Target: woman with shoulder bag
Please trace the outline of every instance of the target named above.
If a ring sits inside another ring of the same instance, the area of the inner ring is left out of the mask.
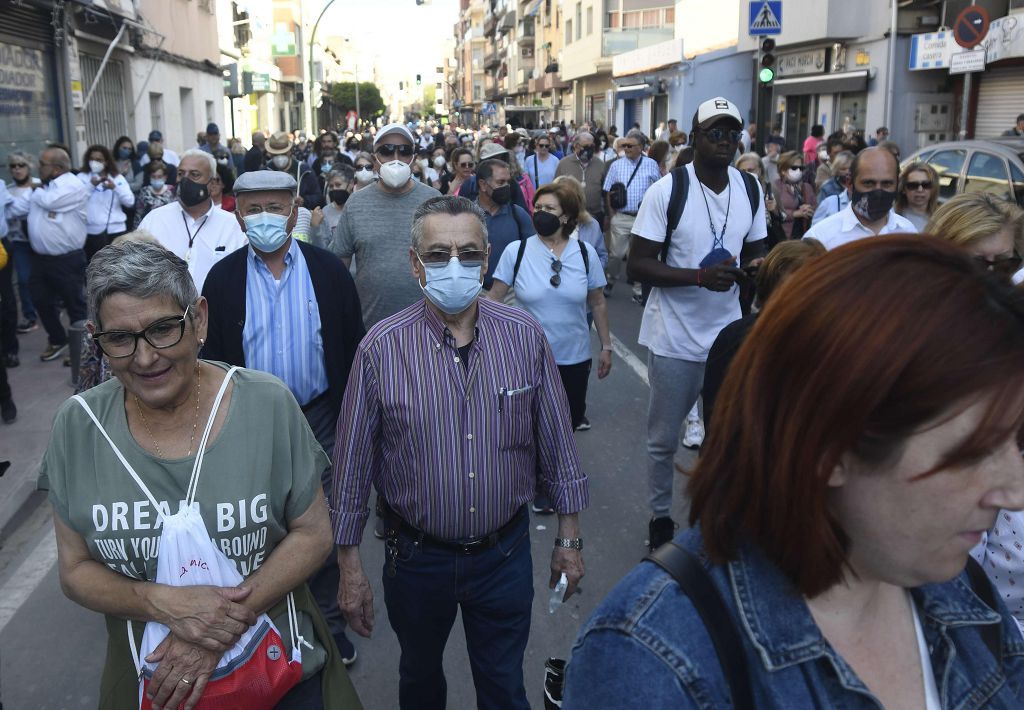
[[[772,184],[773,191],[780,205],[783,221],[783,229],[787,239],[800,239],[810,226],[815,211],[816,201],[813,187],[804,180],[804,158],[799,152],[789,151],[780,156],[778,163],[780,178]]]

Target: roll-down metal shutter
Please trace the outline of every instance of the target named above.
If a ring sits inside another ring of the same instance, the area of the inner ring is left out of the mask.
[[[988,138],[1000,136],[1003,132],[1014,127],[1018,115],[1024,112],[1024,66],[1011,68],[991,69],[983,73],[979,90],[974,133],[974,138]]]

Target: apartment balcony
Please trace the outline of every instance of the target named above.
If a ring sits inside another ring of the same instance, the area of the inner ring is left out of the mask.
[[[495,32],[498,20],[493,14],[487,14],[484,20],[483,31],[485,36],[492,36]]]
[[[485,55],[483,67],[486,72],[499,67],[502,59],[498,51],[494,51]]]
[[[506,34],[516,27],[516,13],[514,10],[510,10],[503,15],[497,27],[497,32],[502,35]]]
[[[519,23],[517,35],[517,41],[520,45],[531,44],[534,42],[536,36],[535,33],[535,22],[533,17],[532,17],[522,19]]]
[[[602,35],[601,53],[603,57],[608,57],[672,40],[674,32],[672,27],[662,28],[634,29],[604,29]]]
[[[561,90],[568,89],[570,85],[561,79],[557,73],[547,73],[538,78],[531,78],[528,82],[528,89],[531,93],[540,92],[549,92],[553,90]]]

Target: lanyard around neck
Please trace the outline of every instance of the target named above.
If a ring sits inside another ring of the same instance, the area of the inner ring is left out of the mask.
[[[698,180],[704,200],[709,221],[709,225],[713,238],[713,248],[724,248],[724,238],[726,234],[729,214],[731,206],[731,178],[727,188],[727,204],[721,234],[717,232],[713,219],[710,212],[710,209],[706,194],[706,190],[702,182]]]
[[[182,218],[188,238],[188,248],[185,257],[187,264],[190,260],[194,242],[198,235],[209,219],[209,211],[205,216],[202,222],[193,234],[188,226],[184,211],[181,212]]]

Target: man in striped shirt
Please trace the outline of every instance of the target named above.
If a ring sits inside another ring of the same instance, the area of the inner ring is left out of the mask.
[[[479,707],[529,708],[523,683],[523,657],[529,634],[533,588],[527,505],[539,488],[549,494],[560,523],[551,561],[550,588],[565,573],[568,599],[584,573],[577,513],[588,504],[588,479],[581,470],[571,428],[566,396],[541,326],[525,312],[478,297],[487,264],[487,236],[484,212],[463,197],[436,197],[419,206],[412,224],[411,268],[427,298],[374,325],[360,344],[338,422],[331,507],[341,575],[338,599],[352,629],[367,637],[374,627],[373,596],[357,551],[368,515],[367,503],[371,484],[377,489],[386,526],[386,557],[383,584],[389,620],[401,643],[400,702],[402,708],[444,708],[447,697],[441,657],[457,612],[461,607]]]

